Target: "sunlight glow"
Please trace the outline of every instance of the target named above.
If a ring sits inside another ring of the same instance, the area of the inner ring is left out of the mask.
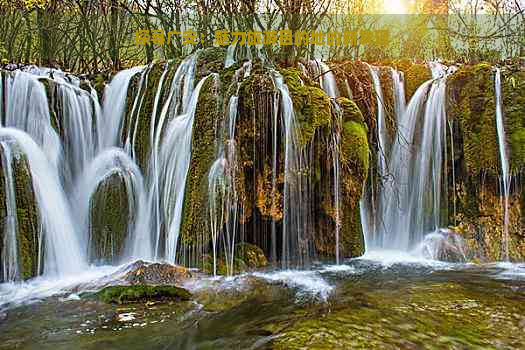
[[[408,11],[404,0],[385,0],[383,1],[383,5],[384,13],[387,14],[406,14]]]

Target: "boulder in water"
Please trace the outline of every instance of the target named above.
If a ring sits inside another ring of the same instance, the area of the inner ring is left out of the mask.
[[[455,232],[449,229],[440,229],[432,233],[427,234],[422,242],[417,249],[418,253],[422,255],[423,257],[435,260],[454,262],[463,262],[467,261],[466,246],[461,236]]]
[[[96,294],[97,298],[102,301],[108,303],[115,303],[119,304],[143,302],[144,301],[155,301],[170,300],[185,301],[191,299],[191,293],[184,288],[173,286],[160,286],[138,285],[133,285],[129,286],[125,285],[119,285],[117,286],[110,286],[103,289]]]
[[[133,285],[141,284],[158,285],[167,285],[178,284],[192,277],[187,268],[181,266],[164,263],[148,263],[140,260],[135,262],[130,266],[122,279],[127,282]]]

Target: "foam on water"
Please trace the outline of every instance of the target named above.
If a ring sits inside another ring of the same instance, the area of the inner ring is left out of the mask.
[[[25,282],[17,282],[0,284],[0,310],[11,308],[22,305],[33,303],[56,295],[67,294],[75,294],[79,292],[75,290],[76,293],[70,293],[74,289],[84,284],[90,283],[110,275],[119,269],[119,266],[100,266],[98,267],[90,267],[79,273],[58,278],[47,278],[43,276],[37,277]],[[67,299],[75,300],[75,297],[69,298],[69,295]]]
[[[501,278],[518,279],[525,279],[525,264],[521,263],[499,262],[493,265],[503,270],[496,275]]]
[[[380,249],[368,251],[363,255],[355,260],[366,260],[371,261],[380,265],[385,269],[397,264],[408,265],[417,265],[435,268],[443,268],[451,265],[452,263],[429,259],[414,252],[408,252],[396,250],[382,250]]]
[[[334,286],[330,285],[319,273],[318,271],[308,270],[283,270],[269,273],[262,273],[254,272],[253,276],[258,277],[273,283],[279,283],[292,288],[297,289],[297,295],[300,297],[309,296],[313,296],[325,301],[327,300],[334,288]]]

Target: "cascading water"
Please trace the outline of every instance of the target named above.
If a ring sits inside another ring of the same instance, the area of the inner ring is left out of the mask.
[[[77,186],[79,190],[76,195],[75,203],[78,203],[78,210],[83,216],[82,223],[86,231],[83,236],[85,241],[83,245],[89,250],[91,246],[92,234],[90,211],[91,203],[93,196],[99,185],[111,176],[116,174],[123,179],[125,185],[129,210],[130,214],[128,218],[126,238],[127,250],[126,258],[136,256],[146,258],[151,250],[152,245],[148,231],[149,227],[147,201],[142,175],[139,168],[127,154],[122,149],[116,148],[108,148],[93,159],[90,165],[85,171],[85,175]]]
[[[252,62],[247,61],[236,71],[234,85],[236,86],[235,94],[231,96],[228,104],[227,115],[220,128],[218,137],[219,141],[216,159],[210,169],[208,176],[208,181],[210,228],[212,238],[213,260],[213,273],[217,274],[218,245],[221,237],[224,241],[225,249],[225,257],[227,262],[227,273],[232,275],[233,269],[237,228],[237,221],[239,208],[238,195],[236,188],[236,173],[238,169],[237,148],[235,137],[238,103],[238,92],[241,81],[249,76],[251,72]]]
[[[14,141],[27,158],[37,204],[41,229],[40,235],[42,238],[45,250],[40,253],[43,257],[43,270],[45,274],[59,276],[80,271],[86,262],[78,238],[67,201],[62,187],[58,181],[59,177],[56,169],[50,163],[41,149],[28,134],[16,129],[6,128],[0,128],[0,139]],[[41,243],[39,249],[43,249]]]
[[[371,66],[369,66],[371,76],[374,87],[374,92],[376,97],[377,111],[377,116],[376,114],[377,122],[378,148],[378,174],[382,177],[386,175],[387,167],[387,156],[388,138],[387,131],[385,125],[385,109],[383,95],[379,73],[379,68]]]
[[[388,249],[408,252],[416,247],[427,233],[437,231],[441,225],[441,202],[443,163],[446,140],[446,120],[445,105],[446,89],[444,68],[438,64],[431,64],[433,79],[422,84],[416,91],[404,113],[398,116],[398,130],[391,149],[388,167],[391,176],[383,182],[378,194],[378,209],[372,214],[375,225],[369,228],[367,240],[367,250]],[[422,118],[417,117],[423,112]]]
[[[320,60],[313,60],[308,62],[314,73],[314,75],[319,77],[320,84],[327,95],[331,98],[335,113],[335,122],[331,131],[330,141],[328,150],[331,155],[333,172],[333,188],[334,200],[333,205],[335,209],[335,249],[336,263],[338,264],[340,260],[340,239],[341,217],[341,205],[340,201],[341,193],[340,175],[341,171],[340,158],[340,151],[339,147],[341,140],[342,117],[341,116],[342,112],[336,100],[340,95],[337,87],[337,83],[333,72],[328,65]]]
[[[3,126],[12,127],[23,130],[29,134],[42,148],[46,150],[46,154],[50,161],[58,167],[62,154],[62,148],[60,139],[57,133],[50,124],[50,115],[45,88],[43,84],[34,76],[28,73],[20,71],[13,72],[5,75],[4,88],[5,101],[4,110]]]
[[[308,184],[305,173],[306,160],[303,153],[299,147],[295,114],[291,97],[282,76],[274,70],[272,76],[274,84],[281,97],[274,102],[279,104],[284,128],[285,147],[284,174],[285,178],[284,187],[284,200],[282,246],[282,261],[283,267],[288,267],[294,261],[303,266],[309,264],[313,248],[313,233],[309,225],[309,219]]]
[[[14,281],[20,278],[19,273],[18,245],[17,238],[18,222],[17,218],[15,193],[12,164],[13,155],[11,150],[12,144],[7,141],[0,142],[2,168],[4,171],[4,176],[6,215],[4,225],[4,233],[2,248],[0,255],[2,259],[2,268],[0,280],[9,281]]]
[[[180,227],[182,218],[182,209],[187,175],[191,156],[191,152],[193,129],[193,123],[200,91],[204,83],[211,76],[207,76],[198,83],[191,95],[191,99],[188,104],[183,110],[184,113],[172,119],[167,126],[165,137],[160,147],[159,154],[159,167],[163,177],[160,186],[162,194],[160,199],[163,210],[163,216],[167,228],[166,241],[166,252],[165,257],[169,262],[176,262],[177,247]]]
[[[506,146],[505,127],[504,129],[503,112],[501,89],[501,72],[500,68],[496,68],[495,77],[496,118],[496,122],[498,137],[499,150],[502,173],[502,179],[503,199],[502,204],[504,216],[503,231],[503,260],[509,260],[509,236],[508,232],[509,218],[509,203],[510,185],[511,179],[509,171],[509,163]]]
[[[118,73],[114,77],[104,90],[103,107],[103,113],[97,123],[99,127],[99,137],[98,141],[100,150],[108,147],[119,146],[119,137],[121,132],[123,121],[126,111],[128,88],[132,78],[144,70],[145,66],[139,66],[124,70]]]

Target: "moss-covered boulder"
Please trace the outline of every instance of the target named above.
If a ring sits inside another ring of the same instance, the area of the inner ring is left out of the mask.
[[[316,132],[321,128],[329,126],[332,121],[332,116],[330,99],[320,87],[314,85],[300,70],[294,68],[280,69],[291,96],[293,102],[295,117],[299,124],[300,145],[305,145],[312,140]]]
[[[249,269],[265,267],[268,263],[267,259],[262,249],[255,245],[247,243],[238,243],[235,248],[235,254],[238,258],[242,260]]]
[[[32,177],[26,156],[22,153],[16,145],[10,141],[6,141],[6,143],[0,145],[1,162],[0,165],[0,264],[4,262],[2,255],[3,251],[3,245],[8,242],[8,238],[3,236],[6,234],[6,225],[14,225],[15,229],[18,267],[18,276],[15,278],[26,279],[39,275],[43,270],[43,266],[39,264],[40,227],[38,210],[33,185]],[[7,206],[7,197],[9,174],[11,174],[12,187],[16,208],[16,217],[8,217]],[[0,281],[4,281],[8,276],[3,276],[4,269],[0,267]]]
[[[268,261],[262,249],[255,245],[247,243],[240,243],[235,246],[233,260],[231,256],[226,258],[223,250],[221,250],[216,258],[216,273],[219,275],[236,274],[240,273],[265,267],[268,265]],[[203,270],[208,273],[214,273],[214,260],[212,254],[204,256],[204,261]]]
[[[119,258],[123,256],[125,242],[129,232],[132,228],[132,217],[134,209],[129,199],[133,196],[132,189],[128,187],[126,180],[121,173],[116,172],[104,179],[98,186],[91,198],[90,205],[90,225],[89,248],[89,257],[91,262],[116,263]]]
[[[367,130],[367,126],[362,120],[362,116],[357,112],[355,102],[345,103],[344,113],[355,115],[352,119],[344,121],[342,125],[340,151],[341,171],[341,192],[342,196],[341,201],[342,208],[341,239],[341,250],[345,256],[361,256],[364,252],[364,238],[360,221],[359,206],[359,202],[362,196],[364,185],[368,175],[369,165],[369,148]]]
[[[182,287],[173,286],[127,285],[119,285],[117,286],[109,286],[96,293],[96,297],[103,302],[119,304],[136,303],[152,301],[185,301],[190,300],[192,296],[190,292]]]

